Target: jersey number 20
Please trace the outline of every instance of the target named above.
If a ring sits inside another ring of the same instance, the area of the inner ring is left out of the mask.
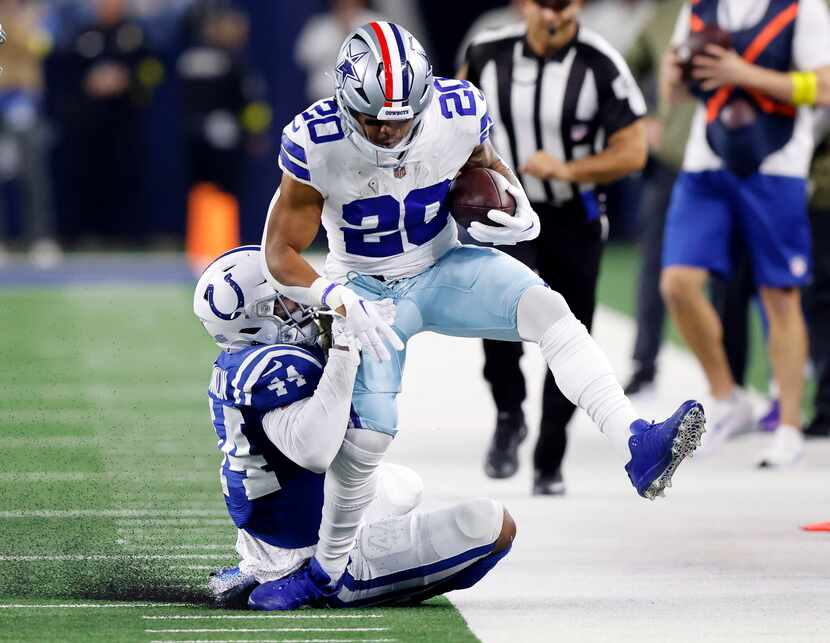
[[[435,185],[410,191],[402,203],[390,195],[385,195],[357,200],[343,206],[343,220],[351,226],[361,226],[360,229],[345,227],[341,228],[344,234],[345,248],[349,254],[368,257],[389,257],[403,253],[404,249],[400,223],[403,215],[403,224],[408,242],[417,246],[423,245],[435,238],[447,224],[449,209],[444,203],[451,181],[448,179]],[[365,224],[373,227],[364,228]]]

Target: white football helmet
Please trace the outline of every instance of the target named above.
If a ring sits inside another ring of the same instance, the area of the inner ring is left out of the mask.
[[[401,155],[411,148],[420,132],[420,122],[434,95],[432,66],[422,46],[406,29],[390,22],[377,21],[359,27],[347,36],[340,50],[335,67],[335,97],[340,110],[345,132],[351,142],[363,153],[382,167],[391,167],[400,164]],[[369,141],[356,119],[358,112],[377,119],[395,121],[414,120],[410,135],[394,148],[382,147]]]
[[[267,283],[261,271],[260,254],[260,245],[248,245],[231,250],[213,261],[200,277],[195,290],[193,304],[194,312],[216,343],[224,350],[233,351],[257,344],[311,344],[316,341],[320,333],[312,308],[298,303],[282,295]]]

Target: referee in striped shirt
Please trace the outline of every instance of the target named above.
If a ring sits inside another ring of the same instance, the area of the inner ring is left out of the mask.
[[[491,138],[499,155],[515,169],[542,222],[542,233],[536,240],[508,248],[508,252],[537,270],[550,286],[564,296],[575,316],[591,330],[600,260],[607,227],[598,187],[644,168],[648,154],[642,118],[646,112],[645,101],[622,57],[603,38],[578,24],[582,0],[530,0],[526,6],[526,24],[480,34],[469,47],[458,77],[469,79],[485,92],[495,124]],[[527,432],[521,407],[525,394],[525,383],[519,366],[522,344],[485,340],[485,376],[491,386],[498,411],[497,427],[486,458],[485,471],[492,478],[512,477],[518,467],[517,449]],[[553,495],[565,493],[560,469],[566,446],[566,427],[575,409],[558,388],[550,372],[545,379],[540,433],[534,455],[534,494]]]

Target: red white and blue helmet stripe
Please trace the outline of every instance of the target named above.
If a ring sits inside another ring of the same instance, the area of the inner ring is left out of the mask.
[[[368,23],[375,38],[375,44],[379,49],[383,63],[384,85],[384,94],[387,100],[384,106],[391,107],[394,102],[403,104],[408,101],[411,84],[409,79],[408,61],[400,30],[396,24],[383,21]]]

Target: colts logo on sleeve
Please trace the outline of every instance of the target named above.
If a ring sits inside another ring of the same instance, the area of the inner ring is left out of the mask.
[[[239,285],[232,279],[232,275],[229,273],[224,277],[224,281],[235,291],[237,298],[237,304],[235,309],[229,313],[223,313],[217,308],[214,302],[214,287],[212,284],[208,286],[203,297],[208,303],[213,313],[219,318],[226,321],[231,321],[236,319],[241,316],[245,303],[243,291]]]

